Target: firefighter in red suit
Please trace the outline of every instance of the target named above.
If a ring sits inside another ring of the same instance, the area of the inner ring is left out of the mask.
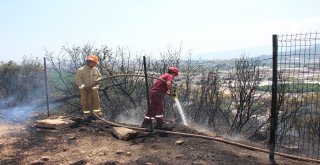
[[[155,128],[160,129],[165,129],[164,114],[164,98],[166,94],[168,94],[172,96],[176,96],[173,90],[173,85],[172,85],[174,77],[178,76],[179,71],[178,68],[174,67],[169,67],[168,72],[160,76],[158,80],[154,83],[150,92],[150,108],[145,115],[142,125],[143,128],[151,129],[151,124],[153,119],[157,120],[156,121],[156,125]]]

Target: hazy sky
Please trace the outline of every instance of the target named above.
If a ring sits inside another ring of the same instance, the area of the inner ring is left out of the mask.
[[[114,49],[118,46],[127,47],[133,51],[143,51],[155,55],[167,49],[168,45],[178,47],[181,42],[185,50],[191,49],[194,55],[210,52],[218,52],[257,47],[271,47],[272,34],[302,33],[311,32],[320,32],[320,0],[0,0],[0,18],[1,22],[0,31],[0,61],[19,60],[23,55],[43,58],[45,50],[58,52],[62,46],[67,46],[93,44],[98,48],[102,46],[107,46]],[[227,58],[218,56],[213,58]]]

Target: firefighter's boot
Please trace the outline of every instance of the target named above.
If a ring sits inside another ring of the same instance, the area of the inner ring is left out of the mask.
[[[102,118],[103,116],[103,114],[100,109],[96,110],[93,110],[94,115],[96,115],[98,117]]]
[[[168,122],[164,122],[162,123],[157,123],[154,128],[157,129],[163,130],[172,131],[174,127],[174,125]]]
[[[151,131],[152,129],[152,119],[151,118],[146,116],[143,122],[142,123],[141,127],[144,128],[146,128],[147,131]]]
[[[87,110],[83,110],[83,116],[84,122],[88,122],[87,123],[91,122],[92,118],[92,113],[91,112]]]

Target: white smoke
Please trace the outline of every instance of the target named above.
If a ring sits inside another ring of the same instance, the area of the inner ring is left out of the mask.
[[[25,122],[33,117],[35,117],[35,112],[32,106],[25,106],[23,107],[16,107],[8,109],[0,109],[0,119],[2,122],[11,123],[21,123]]]
[[[140,125],[142,122],[144,117],[143,110],[142,112],[141,107],[139,107],[135,109],[128,109],[126,113],[120,114],[117,118],[117,122],[118,120],[121,124],[122,123],[134,125]]]

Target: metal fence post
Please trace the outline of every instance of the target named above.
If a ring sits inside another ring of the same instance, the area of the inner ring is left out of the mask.
[[[147,104],[147,110],[149,115],[150,105],[149,90],[148,82],[147,77],[148,77],[147,74],[146,59],[145,55],[144,57],[143,55],[143,60],[144,70],[145,78],[146,90]],[[152,127],[152,121],[151,123],[151,129]]]
[[[47,70],[46,63],[46,59],[44,56],[44,69],[45,79],[45,83],[46,97],[47,110],[47,114],[49,118],[50,113],[49,115],[49,106],[48,93],[47,78]]]
[[[277,123],[278,117],[278,112],[277,114],[278,108],[277,91],[278,79],[277,68],[278,62],[277,58],[278,54],[278,44],[277,35],[273,35],[272,37],[273,47],[273,70],[272,89],[272,94],[271,111],[270,130],[269,144],[269,148],[270,152],[269,155],[269,159],[270,159],[274,160],[274,156],[276,140]]]

